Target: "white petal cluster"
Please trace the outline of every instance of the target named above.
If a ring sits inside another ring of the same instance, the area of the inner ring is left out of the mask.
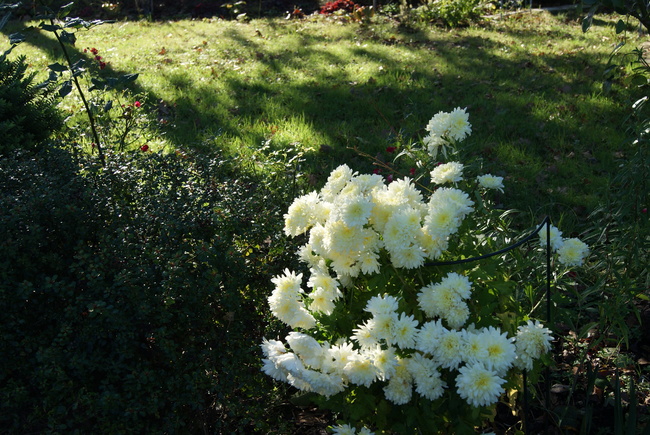
[[[396,280],[383,287],[368,284],[373,280],[402,273],[411,278],[419,272],[410,272],[456,248],[459,237],[454,237],[474,210],[474,203],[466,192],[457,187],[463,179],[464,164],[452,162],[438,165],[430,174],[436,189],[426,198],[408,177],[388,183],[379,175],[358,174],[344,164],[332,171],[323,189],[296,198],[285,215],[285,234],[292,237],[304,235],[306,241],[297,254],[309,271],[304,292],[303,275],[287,270],[272,279],[274,288],[268,300],[272,314],[293,329],[282,341],[265,339],[261,346],[264,355],[262,370],[274,379],[287,383],[300,390],[330,397],[352,388],[366,388],[378,383],[385,399],[397,405],[409,404],[414,396],[433,401],[443,398],[451,388],[472,407],[492,406],[503,393],[506,380],[516,369],[531,370],[538,359],[550,349],[551,332],[538,322],[531,321],[519,327],[514,337],[496,326],[476,327],[472,321],[485,326],[484,318],[473,313],[482,282],[472,283],[467,276],[453,271],[416,290],[408,280],[404,290]],[[432,155],[462,140],[472,132],[465,109],[456,108],[453,112],[436,114],[427,125],[428,136],[424,140]],[[558,228],[550,226],[550,246],[564,265],[581,265],[589,252],[587,245],[577,239],[564,239]],[[503,178],[487,174],[476,178],[479,188],[503,191]],[[370,434],[369,429],[344,424],[332,427],[334,434]],[[346,324],[347,331],[325,331],[331,323]],[[547,245],[545,226],[540,235],[540,244]],[[322,340],[324,332],[331,333],[332,343]],[[355,307],[351,316],[345,311],[348,307]]]
[[[439,112],[430,120],[426,128],[429,133],[423,140],[428,149],[429,154],[435,159],[441,147],[446,157],[446,147],[450,146],[463,140],[471,134],[471,125],[469,122],[469,115],[465,109],[457,108],[450,112]]]
[[[568,267],[577,266],[582,266],[586,258],[590,252],[588,245],[577,238],[563,238],[562,233],[558,228],[552,225],[548,225],[550,228],[550,234],[545,224],[539,232],[539,241],[541,247],[546,248],[548,239],[550,239],[550,244],[552,251],[558,253],[558,261]]]

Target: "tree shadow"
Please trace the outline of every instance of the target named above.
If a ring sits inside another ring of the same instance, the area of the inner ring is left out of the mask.
[[[320,181],[337,164],[354,162],[359,170],[372,169],[372,165],[350,148],[359,147],[366,153],[388,159],[384,149],[400,137],[413,141],[425,133],[423,127],[436,112],[465,106],[471,115],[474,134],[468,151],[483,160],[486,169],[508,177],[520,187],[509,196],[513,206],[529,203],[531,192],[553,208],[556,192],[548,192],[547,180],[573,180],[572,167],[588,175],[602,169],[602,163],[619,143],[604,143],[624,137],[611,129],[624,118],[628,96],[623,90],[617,97],[622,103],[604,105],[591,98],[598,93],[598,75],[608,60],[596,56],[589,47],[570,53],[558,53],[551,50],[530,52],[524,47],[542,33],[551,41],[572,35],[568,32],[540,29],[502,30],[525,48],[507,45],[497,32],[494,37],[469,36],[458,33],[452,38],[412,28],[398,27],[390,35],[364,25],[356,29],[357,41],[332,39],[326,35],[306,29],[295,33],[296,42],[292,48],[274,49],[252,25],[228,26],[218,36],[236,49],[232,55],[233,64],[216,66],[206,80],[196,81],[181,70],[166,72],[163,64],[159,78],[180,91],[178,100],[161,102],[162,96],[136,82],[132,87],[133,92],[147,95],[151,102],[159,102],[174,127],[164,129],[167,140],[179,147],[211,147],[219,144],[219,137],[236,138],[254,148],[274,135],[258,131],[241,131],[241,116],[273,125],[299,116],[321,143],[305,143],[307,166]],[[574,214],[590,188],[586,186],[568,186],[563,210]],[[56,44],[40,32],[31,30],[27,42],[55,54]],[[379,67],[369,74],[355,70],[355,59],[368,60]],[[232,66],[238,62],[256,67],[259,73],[253,77],[238,73]],[[578,156],[566,161],[578,141],[590,157]],[[265,22],[265,29],[281,31],[289,22]],[[435,59],[434,67],[425,69],[419,61],[424,55]],[[126,74],[109,65],[104,73],[115,75]],[[81,48],[75,47],[74,56],[90,58]],[[288,145],[275,135],[275,147]],[[352,126],[363,125],[363,131],[351,131]],[[297,71],[305,77],[291,82]],[[321,49],[335,44],[339,51]],[[548,116],[548,107],[554,108],[556,116]],[[363,44],[364,38],[381,44]]]

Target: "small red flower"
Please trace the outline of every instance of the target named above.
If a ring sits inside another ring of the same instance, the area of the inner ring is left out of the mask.
[[[373,174],[379,174],[381,173],[381,169],[380,168],[376,168],[373,170]]]
[[[135,106],[133,107],[139,108],[141,107],[141,103],[139,101],[135,101],[133,105]]]
[[[103,70],[106,66],[106,63],[101,61],[99,63],[99,68]]]
[[[395,152],[396,148],[397,147],[390,147],[390,146],[386,148],[386,152],[391,154]]]
[[[393,176],[394,175],[390,174],[386,176],[386,179],[388,183],[391,183],[393,180]]]
[[[142,146],[140,147],[142,148],[140,148],[142,152],[147,152],[149,150],[149,146],[146,144]]]
[[[646,212],[647,214],[647,208],[644,208],[640,211],[645,214]]]
[[[98,54],[98,50],[97,49],[93,47],[93,48],[90,49],[90,50],[93,55],[97,55]]]
[[[416,169],[414,168],[410,168],[409,172],[411,176],[414,176],[416,172]]]

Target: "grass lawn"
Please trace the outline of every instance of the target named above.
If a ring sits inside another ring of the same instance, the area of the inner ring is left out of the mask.
[[[350,149],[355,146],[369,154],[391,158],[384,152],[387,146],[419,140],[429,119],[437,112],[466,106],[474,129],[466,151],[482,158],[486,170],[505,177],[508,191],[505,207],[530,210],[536,215],[551,214],[571,226],[585,217],[607,195],[608,179],[627,146],[624,121],[640,92],[627,83],[625,70],[619,72],[610,93],[602,92],[602,76],[613,48],[621,37],[615,34],[616,17],[600,16],[586,35],[581,30],[580,21],[575,13],[554,15],[545,12],[520,14],[491,19],[470,28],[450,30],[421,26],[401,26],[384,17],[363,25],[323,19],[289,20],[256,20],[246,23],[217,20],[158,22],[117,22],[77,33],[76,56],[92,57],[82,49],[95,47],[108,65],[100,75],[139,72],[134,89],[148,112],[167,123],[153,148],[215,148],[255,159],[274,151],[301,150],[307,159],[303,169],[314,183],[323,182],[330,169],[345,161],[358,170],[370,170],[369,162]],[[45,75],[46,64],[63,60],[51,34],[34,29],[26,32],[28,41],[18,46],[14,54],[26,54]],[[61,104],[73,114],[81,112],[81,102],[73,94]],[[628,49],[643,41],[630,31]]]

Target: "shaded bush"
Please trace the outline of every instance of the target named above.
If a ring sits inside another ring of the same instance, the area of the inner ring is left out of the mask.
[[[0,309],[3,313],[0,372],[0,426],[12,433],[129,433],[264,432],[278,420],[271,416],[269,385],[259,370],[258,344],[265,331],[264,300],[273,257],[285,255],[273,234],[279,234],[276,211],[282,204],[251,178],[235,177],[228,163],[217,157],[196,159],[179,154],[167,155],[144,153],[111,156],[106,169],[74,160],[67,151],[52,149],[30,158],[18,153],[0,161]]]
[[[54,104],[53,87],[49,86],[42,87],[34,84],[35,72],[27,73],[28,66],[24,56],[19,57],[13,61],[8,59],[6,52],[0,56],[0,138],[0,156],[17,149],[37,149],[51,134],[62,126],[62,119]]]

